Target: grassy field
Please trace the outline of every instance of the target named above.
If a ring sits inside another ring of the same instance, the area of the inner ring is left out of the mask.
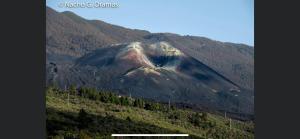
[[[106,103],[77,95],[71,95],[67,93],[61,93],[53,91],[47,91],[46,95],[47,129],[47,137],[56,139],[65,138],[75,139],[104,138],[111,138],[112,133],[126,134],[125,133],[157,134],[166,133],[186,133],[190,135],[188,138],[203,138],[238,139],[249,139],[254,138],[254,123],[250,122],[243,122],[235,120],[231,120],[231,129],[229,123],[229,119],[225,119],[224,117],[207,113],[197,113],[190,110],[178,109],[174,109],[166,111],[150,110],[145,110],[147,109],[131,106],[124,106],[111,103]]]

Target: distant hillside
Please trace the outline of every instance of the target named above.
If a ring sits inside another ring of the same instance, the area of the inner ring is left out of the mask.
[[[156,99],[162,101],[168,101],[169,98],[173,101],[196,104],[213,109],[242,113],[254,114],[254,92],[253,88],[254,76],[254,51],[253,47],[240,44],[227,43],[216,41],[201,37],[189,36],[183,36],[167,33],[151,33],[147,31],[131,29],[109,24],[102,21],[94,20],[87,20],[78,16],[71,12],[65,12],[59,13],[50,8],[47,8],[46,23],[47,85],[56,85],[62,88],[70,85],[95,87],[116,90],[120,93],[128,95],[131,94],[137,97]],[[139,42],[143,51],[136,50],[131,48],[128,52],[123,50],[131,44]],[[167,43],[170,47],[163,45],[154,46],[163,42]],[[169,55],[173,52],[181,54],[183,56]],[[166,50],[168,53],[161,54],[160,50]],[[147,49],[153,46],[157,47],[153,50]]]
[[[111,44],[123,42],[129,42],[135,40],[140,40],[145,35],[150,34],[149,32],[140,30],[133,30],[122,27],[109,24],[101,21],[95,20],[86,20],[70,12],[65,12],[59,13],[48,7],[47,6],[46,17],[46,42],[47,54],[55,54],[71,56],[78,57],[89,52],[98,48],[104,46]]]

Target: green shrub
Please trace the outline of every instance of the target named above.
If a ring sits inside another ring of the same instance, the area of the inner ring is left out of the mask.
[[[201,115],[199,113],[196,113],[192,114],[189,118],[191,123],[195,125],[196,126],[200,126],[201,122]]]
[[[79,124],[79,128],[82,129],[88,128],[90,124],[91,125],[93,121],[93,120],[84,109],[81,109],[78,114],[77,120]]]
[[[170,111],[168,118],[170,119],[177,120],[181,119],[181,113],[178,111],[172,111],[171,113]]]
[[[104,93],[100,93],[100,101],[105,102],[103,103],[108,103],[109,102],[109,98],[108,94]]]
[[[201,116],[201,120],[204,121],[208,121],[208,114],[206,112],[202,112]]]
[[[132,121],[130,117],[129,116],[125,119],[130,122]]]
[[[145,105],[145,109],[147,110],[156,111],[160,110],[160,105],[157,103],[147,102]]]
[[[92,137],[85,131],[81,130],[79,133],[79,139],[92,139]]]
[[[125,106],[129,106],[129,101],[128,97],[121,97],[120,100],[121,105]]]
[[[117,104],[117,105],[120,104],[120,100],[118,96],[117,95],[113,93],[109,93],[108,95],[108,99],[110,103]]]
[[[144,101],[140,99],[135,99],[134,104],[135,107],[144,108]]]
[[[76,95],[77,94],[77,90],[75,85],[71,85],[69,89],[70,94],[72,94]]]

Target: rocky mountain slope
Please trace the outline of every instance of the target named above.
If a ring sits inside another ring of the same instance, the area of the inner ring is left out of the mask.
[[[253,48],[245,45],[220,42],[201,37],[187,36],[165,33],[151,33],[147,31],[130,29],[110,24],[96,20],[86,20],[70,12],[65,12],[59,13],[47,7],[46,24],[47,82],[48,85],[54,84],[61,87],[73,85],[95,87],[99,89],[107,89],[116,90],[122,94],[164,101],[171,100],[175,102],[180,102],[192,104],[196,104],[214,109],[245,113],[253,113],[253,106],[254,99],[253,95],[254,61],[254,53]]]

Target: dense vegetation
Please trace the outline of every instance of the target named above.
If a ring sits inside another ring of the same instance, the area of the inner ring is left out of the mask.
[[[47,134],[48,138],[67,138],[74,139],[103,138],[112,138],[111,133],[186,133],[190,135],[190,138],[222,138],[241,139],[254,138],[254,124],[251,122],[243,122],[235,120],[230,121],[226,118],[204,112],[196,112],[186,109],[179,109],[175,107],[151,101],[140,99],[136,99],[124,96],[119,96],[112,92],[108,91],[97,91],[96,89],[83,87],[78,89],[73,86],[67,90],[63,90],[53,87],[48,87],[46,92],[47,130]]]

